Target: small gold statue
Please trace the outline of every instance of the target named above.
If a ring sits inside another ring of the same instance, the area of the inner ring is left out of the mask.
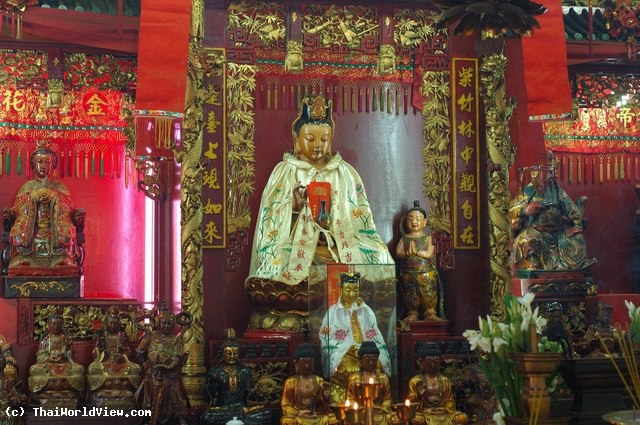
[[[391,44],[380,45],[380,52],[378,64],[378,73],[382,75],[387,74],[392,74],[396,72],[396,65],[395,46]]]
[[[189,313],[181,313],[175,315],[163,304],[160,309],[156,308],[150,312],[146,311],[136,319],[137,326],[145,332],[137,348],[138,357],[144,362],[144,373],[142,382],[136,393],[136,398],[142,408],[151,409],[152,413],[149,424],[153,425],[173,420],[183,424],[189,412],[190,405],[182,377],[182,367],[188,353],[183,353],[183,336],[182,331],[175,335],[175,325],[190,326],[192,319]],[[149,324],[142,324],[149,319],[153,321]]]
[[[60,108],[63,104],[63,100],[64,96],[63,92],[64,88],[63,81],[60,79],[54,79],[50,78],[48,81],[48,89],[47,104],[47,108]]]
[[[415,354],[420,369],[420,373],[411,378],[408,385],[408,393],[407,397],[409,401],[418,403],[416,415],[412,421],[413,425],[453,425],[458,424],[462,425],[468,423],[468,417],[465,413],[457,411],[450,380],[440,372],[441,354],[437,344],[430,343],[423,347]]]
[[[280,425],[335,425],[340,423],[330,409],[330,385],[321,377],[314,374],[315,353],[312,345],[307,342],[297,345],[294,356],[296,374],[287,378],[283,386],[281,402],[282,415]]]
[[[31,404],[51,409],[57,407],[75,408],[84,400],[85,380],[85,368],[74,361],[72,353],[72,339],[66,336],[64,332],[64,321],[62,309],[57,305],[52,311],[47,320],[48,332],[40,342],[36,357],[37,363],[30,367],[28,382]]]
[[[294,40],[287,41],[287,51],[285,61],[285,69],[287,72],[298,73],[302,71],[304,67],[302,43],[298,41]]]
[[[443,320],[443,286],[434,263],[435,259],[435,247],[430,230],[427,226],[427,213],[420,205],[419,201],[415,200],[414,205],[407,213],[401,226],[402,236],[396,247],[396,256],[402,260],[400,271],[400,282],[403,300],[406,312],[405,321],[423,320]]]
[[[346,399],[352,403],[356,401],[362,406],[366,407],[368,402],[373,404],[373,423],[376,425],[390,425],[393,420],[393,403],[391,395],[391,386],[388,376],[378,370],[378,364],[380,351],[374,341],[364,341],[358,350],[359,366],[359,371],[352,373],[349,378],[346,394]],[[368,384],[376,386],[375,397],[370,400],[365,399],[363,393],[363,386]]]
[[[88,388],[88,405],[100,407],[133,409],[135,405],[134,393],[140,384],[142,367],[138,364],[129,360],[130,344],[129,338],[122,328],[120,312],[116,306],[110,306],[104,320],[103,328],[96,341],[96,345],[93,351],[94,359],[88,368],[87,378]]]

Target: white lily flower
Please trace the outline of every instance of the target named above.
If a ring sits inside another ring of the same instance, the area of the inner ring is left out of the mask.
[[[479,340],[482,337],[480,333],[474,330],[468,330],[463,333],[463,337],[467,338],[468,342],[469,342],[471,351],[473,351],[477,348]]]
[[[502,345],[507,345],[507,343],[504,339],[500,338],[494,338],[493,343],[493,348],[496,353]]]
[[[640,319],[640,308],[636,307],[633,302],[626,300],[624,300],[625,306],[627,307],[628,311],[629,318],[633,320],[634,318],[639,319]]]
[[[493,329],[493,323],[491,318],[488,314],[486,317],[486,321],[488,328],[489,331],[491,332]]]
[[[520,325],[520,330],[524,332],[525,331],[527,331],[532,320],[532,313],[529,311],[523,311],[522,316],[522,321]]]
[[[532,302],[536,295],[530,292],[525,293],[522,297],[517,298],[518,302],[522,305],[527,307],[530,308]]]
[[[491,339],[488,337],[480,337],[478,341],[477,346],[479,346],[481,350],[486,352],[489,353],[491,352],[492,342],[491,344]]]
[[[543,329],[546,327],[547,323],[547,319],[541,316],[539,317],[537,317],[534,322],[535,322],[537,330],[538,329]]]

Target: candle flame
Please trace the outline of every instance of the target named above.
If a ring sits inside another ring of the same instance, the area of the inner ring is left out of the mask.
[[[350,401],[348,398],[345,402],[345,407],[349,408],[348,407],[350,406]]]
[[[358,409],[358,403],[356,402],[354,402],[353,409],[356,410]]]
[[[369,380],[369,384],[374,384],[374,380],[373,377],[370,377]]]
[[[405,405],[408,407],[410,407],[410,403],[411,404],[409,399],[406,399],[405,401]]]

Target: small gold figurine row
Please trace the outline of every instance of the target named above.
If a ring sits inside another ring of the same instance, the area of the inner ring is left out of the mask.
[[[468,424],[468,418],[466,414],[456,410],[451,384],[448,378],[439,372],[441,358],[439,348],[429,343],[416,353],[421,372],[409,380],[407,400],[403,403],[392,403],[390,380],[381,367],[379,361],[380,350],[373,341],[363,341],[358,349],[359,371],[352,373],[349,378],[346,390],[346,399],[341,402],[331,401],[332,388],[330,384],[321,377],[314,374],[315,353],[312,344],[305,343],[298,346],[294,355],[296,373],[285,380],[281,401],[282,412],[281,425],[332,425],[340,423],[351,425],[387,425],[392,424],[435,425]]]
[[[28,369],[29,405],[47,409],[64,408],[75,408],[84,403],[90,406],[127,409],[140,408],[148,409],[152,412],[151,423],[186,416],[189,407],[182,379],[181,369],[187,355],[183,353],[182,331],[176,334],[176,323],[183,327],[191,325],[191,316],[185,313],[175,315],[164,306],[145,311],[136,318],[136,326],[143,332],[136,350],[136,355],[141,364],[129,360],[131,342],[123,329],[119,309],[112,305],[105,316],[104,324],[93,351],[94,359],[85,372],[85,367],[73,360],[72,341],[64,332],[64,320],[61,308],[55,308],[47,319],[47,333],[40,342],[36,357],[37,362]]]

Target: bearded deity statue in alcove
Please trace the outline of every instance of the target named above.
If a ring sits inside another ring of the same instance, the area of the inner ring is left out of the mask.
[[[509,219],[513,242],[511,255],[513,268],[519,270],[544,270],[548,271],[577,270],[585,270],[595,263],[597,259],[587,257],[583,231],[588,223],[583,213],[587,198],[583,195],[574,202],[559,185],[556,179],[556,168],[553,156],[549,153],[547,166],[534,166],[518,170],[519,180],[519,192],[512,202],[509,211]],[[530,182],[522,188],[525,174],[530,174]]]

